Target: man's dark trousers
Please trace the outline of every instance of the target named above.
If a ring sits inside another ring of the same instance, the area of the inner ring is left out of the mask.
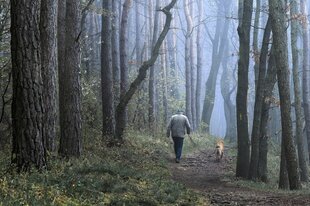
[[[182,152],[184,138],[178,137],[173,137],[174,145],[174,149],[177,161],[178,160],[180,160]]]

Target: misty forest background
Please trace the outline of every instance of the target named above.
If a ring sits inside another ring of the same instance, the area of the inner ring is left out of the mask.
[[[127,170],[120,166],[128,160],[134,169],[144,164],[154,169],[164,160],[151,158],[155,153],[169,148],[168,139],[164,136],[169,118],[180,108],[188,117],[192,127],[193,139],[203,147],[215,137],[224,139],[235,151],[234,176],[254,181],[268,182],[275,177],[279,188],[293,190],[306,188],[309,180],[310,128],[309,13],[310,0],[249,0],[245,1],[195,0],[61,0],[0,0],[0,157],[4,168],[0,177],[0,188],[7,194],[1,197],[12,204],[14,197],[20,197],[19,201],[40,203],[45,204],[49,200],[37,198],[35,188],[25,200],[22,194],[11,192],[20,186],[30,187],[28,183],[32,171],[39,177],[31,184],[49,188],[50,192],[46,197],[51,198],[56,195],[59,204],[71,202],[80,203],[79,190],[67,188],[76,180],[65,180],[67,171],[73,176],[85,172],[85,168],[92,160],[98,165],[93,170],[107,171],[109,178],[102,180],[102,188],[112,188],[115,182],[108,184],[106,180]],[[104,197],[108,203],[129,201],[126,197],[114,195],[128,190],[123,188]],[[172,200],[164,197],[165,192],[152,202],[159,203],[184,201],[191,191]],[[277,177],[270,175],[270,149],[276,158]],[[56,194],[62,187],[72,192]],[[138,197],[143,189],[130,194]],[[78,183],[87,188],[86,179]],[[95,196],[91,199],[89,203],[98,201]],[[169,179],[165,187],[172,187]],[[11,180],[24,182],[16,185]]]

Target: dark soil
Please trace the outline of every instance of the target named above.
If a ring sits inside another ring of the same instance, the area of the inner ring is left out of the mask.
[[[195,190],[206,195],[210,200],[211,205],[246,205],[250,206],[257,205],[266,206],[273,205],[277,206],[281,205],[286,206],[303,206],[310,205],[310,195],[281,194],[276,191],[272,192],[268,192],[242,187],[237,185],[229,174],[233,169],[232,165],[233,163],[232,158],[225,156],[223,158],[220,162],[215,161],[214,151],[202,151],[196,154],[188,155],[181,160],[181,163],[175,163],[173,158],[170,159],[169,167],[170,167],[174,180],[183,184],[187,187]]]

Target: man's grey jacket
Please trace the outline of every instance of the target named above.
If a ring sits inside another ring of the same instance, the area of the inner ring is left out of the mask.
[[[184,138],[185,134],[186,131],[188,135],[189,133],[190,135],[190,130],[191,130],[188,118],[185,115],[181,114],[176,114],[171,117],[169,124],[167,128],[167,137],[169,137],[171,131],[171,136],[174,137],[179,137]]]

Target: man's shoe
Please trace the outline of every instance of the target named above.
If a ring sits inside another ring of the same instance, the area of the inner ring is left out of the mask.
[[[180,163],[180,159],[176,159],[176,163]]]

